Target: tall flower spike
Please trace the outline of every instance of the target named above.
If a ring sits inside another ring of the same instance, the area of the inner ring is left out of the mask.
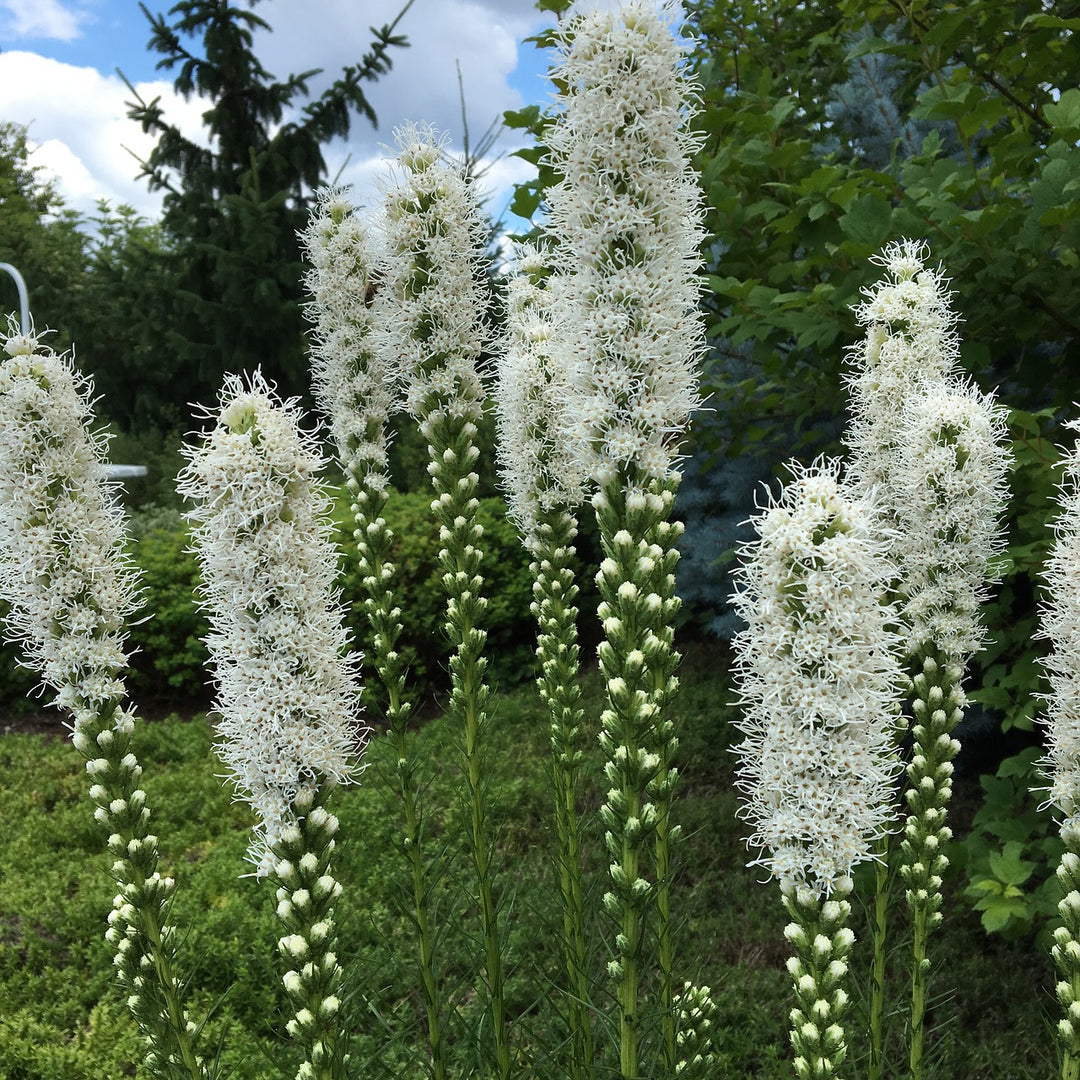
[[[396,768],[404,815],[404,849],[411,869],[412,917],[420,939],[420,984],[426,1007],[433,1080],[445,1080],[446,1070],[431,940],[430,861],[425,855],[422,806],[417,778],[417,763],[408,743],[408,723],[413,709],[406,693],[406,663],[397,646],[403,628],[395,591],[396,570],[391,558],[394,535],[381,514],[389,497],[387,420],[402,393],[401,351],[388,345],[385,323],[394,316],[385,303],[377,304],[381,274],[375,255],[373,237],[342,191],[330,189],[321,194],[303,238],[311,266],[304,280],[314,299],[307,307],[317,326],[312,351],[314,389],[320,406],[328,416],[350,495],[363,607],[371,630],[369,664],[382,684],[368,683],[369,699],[384,716],[395,750]]]
[[[218,411],[207,410],[216,423],[197,445],[183,448],[187,460],[177,490],[196,505],[187,513],[203,577],[202,597],[212,625],[207,640],[218,681],[219,753],[231,774],[239,796],[250,803],[259,817],[249,855],[261,874],[268,872],[284,828],[295,823],[293,801],[325,780],[344,783],[355,776],[354,756],[367,732],[358,722],[357,656],[347,655],[347,637],[335,588],[338,558],[331,542],[330,501],[316,479],[322,463],[312,436],[299,430],[300,410],[295,401],[278,402],[258,372],[246,387],[238,376],[227,375]]]
[[[737,680],[745,707],[737,784],[748,796],[742,814],[754,827],[749,844],[765,851],[757,861],[779,879],[784,906],[793,920],[784,931],[795,952],[788,965],[798,1002],[790,1017],[797,1077],[835,1077],[847,1051],[842,1022],[848,999],[843,986],[852,936],[846,925],[854,865],[876,857],[876,844],[891,824],[893,783],[901,766],[894,750],[901,672],[896,658],[898,639],[890,627],[896,615],[879,599],[894,570],[885,556],[891,537],[882,534],[872,506],[854,497],[839,480],[838,463],[805,470],[793,467],[794,479],[754,520],[759,538],[744,547],[734,606],[748,626],[735,639]]]
[[[564,1070],[571,1080],[586,1080],[593,1075],[594,1056],[579,817],[581,743],[584,731],[580,683],[573,539],[577,536],[576,506],[583,500],[585,480],[579,458],[571,452],[565,406],[569,374],[550,354],[553,329],[552,294],[546,287],[547,262],[534,248],[519,251],[517,274],[509,280],[506,346],[499,358],[496,399],[499,461],[511,514],[533,559],[530,568],[534,577],[532,611],[538,622],[539,695],[548,707],[560,886],[563,908],[563,947],[567,980],[568,1063]]]
[[[1052,952],[1059,976],[1056,992],[1064,1014],[1057,1027],[1064,1054],[1062,1080],[1076,1080],[1080,1075],[1080,856],[1080,443],[1076,443],[1063,456],[1059,503],[1061,512],[1055,525],[1056,538],[1044,572],[1047,591],[1041,614],[1042,635],[1049,639],[1053,648],[1044,661],[1050,684],[1046,722],[1048,753],[1042,764],[1046,775],[1048,801],[1061,816],[1060,832],[1066,848],[1056,873],[1064,895],[1057,908],[1064,924],[1055,931]],[[1074,421],[1069,427],[1080,431],[1080,422]]]
[[[785,886],[826,895],[860,863],[873,857],[873,842],[887,830],[892,816],[892,785],[900,767],[893,748],[901,673],[896,656],[898,640],[889,623],[896,616],[879,598],[894,569],[886,557],[890,538],[883,534],[870,506],[854,498],[838,479],[839,465],[834,462],[819,468],[793,470],[796,478],[753,520],[759,538],[744,547],[733,604],[747,626],[735,638],[737,680],[746,709],[740,728],[747,736],[739,746],[738,785],[748,797],[742,815],[754,828],[748,844],[763,851],[756,864],[762,865]]]
[[[849,474],[861,491],[869,491],[887,481],[896,452],[903,443],[903,412],[907,401],[922,382],[937,383],[956,374],[960,343],[955,329],[958,319],[951,306],[948,282],[941,271],[924,265],[930,249],[923,242],[904,240],[889,245],[871,261],[886,268],[886,276],[865,291],[863,300],[855,309],[856,318],[866,329],[866,336],[849,352],[853,372],[848,378],[852,421],[845,440],[852,454]],[[892,512],[886,495],[885,513]]]
[[[383,294],[390,342],[405,358],[408,382],[407,405],[428,443],[430,476],[436,497],[431,506],[439,527],[442,580],[447,592],[445,631],[454,651],[450,661],[452,689],[448,707],[464,728],[465,777],[469,795],[470,839],[485,950],[485,968],[498,1077],[507,1080],[512,1069],[503,991],[502,948],[492,882],[491,847],[484,780],[489,691],[486,679],[484,616],[487,608],[483,576],[482,526],[477,522],[477,424],[483,413],[483,389],[477,367],[484,336],[482,290],[483,228],[473,188],[460,171],[442,160],[441,144],[430,128],[405,127],[399,130],[401,180],[386,191],[387,280]]]
[[[638,0],[616,12],[600,11],[566,22],[562,58],[554,76],[568,89],[556,99],[562,110],[548,136],[552,164],[564,178],[548,192],[555,278],[562,314],[555,342],[576,378],[571,404],[586,470],[601,484],[617,476],[634,487],[675,475],[679,441],[698,399],[698,361],[704,337],[697,311],[701,196],[690,158],[697,142],[684,125],[691,111],[691,87],[682,68],[683,51],[669,24],[649,4]]]
[[[593,497],[605,557],[598,578],[605,638],[599,656],[609,695],[602,721],[609,798],[603,810],[613,885],[604,903],[619,927],[609,971],[618,986],[620,1063],[624,1079],[638,1076],[642,972],[655,959],[664,1071],[674,1074],[678,1058],[672,948],[670,849],[678,830],[670,821],[677,774],[672,760],[678,743],[669,711],[678,685],[672,623],[679,604],[673,588],[681,526],[669,520],[679,476],[679,446],[691,411],[698,403],[698,362],[704,337],[697,309],[701,197],[691,160],[696,138],[685,128],[694,107],[681,44],[652,4],[638,0],[616,11],[599,11],[567,20],[561,38],[562,56],[553,74],[560,89],[556,121],[548,135],[551,164],[563,179],[548,191],[557,318],[553,355],[574,375],[567,413],[582,467],[598,488]]]
[[[148,1044],[146,1066],[153,1076],[173,1078],[182,1074],[197,1080],[203,1075],[175,969],[175,938],[167,919],[176,883],[158,872],[158,840],[150,831],[146,792],[139,786],[142,771],[132,750],[135,716],[124,706],[125,620],[138,606],[137,580],[126,549],[124,521],[105,476],[106,439],[92,434],[91,384],[73,370],[69,359],[42,345],[32,328],[23,334],[11,319],[0,366],[0,595],[9,605],[8,633],[21,641],[28,660],[55,695],[54,703],[73,716],[72,743],[85,758],[95,818],[106,837],[118,890],[105,939],[116,949],[115,965],[131,1011]]]

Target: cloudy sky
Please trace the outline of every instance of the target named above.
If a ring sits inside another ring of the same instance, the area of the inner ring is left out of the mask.
[[[69,207],[90,214],[99,198],[128,203],[150,218],[157,213],[160,197],[135,178],[139,170],[135,157],[147,155],[153,141],[126,117],[125,102],[132,97],[115,69],[120,69],[147,102],[160,95],[168,116],[188,135],[198,138],[204,102],[180,100],[172,91],[172,74],[154,70],[158,57],[146,51],[150,28],[136,0],[0,0],[0,119],[28,124],[36,162],[48,168]],[[356,120],[350,140],[332,145],[327,155],[332,177],[341,168],[341,181],[353,184],[361,202],[371,192],[396,125],[408,120],[427,121],[450,135],[452,149],[463,146],[458,67],[464,89],[470,137],[474,143],[504,110],[547,99],[546,58],[522,39],[549,24],[552,16],[537,12],[533,0],[415,0],[398,27],[409,38],[410,48],[393,52],[394,70],[369,88],[369,98],[380,120],[377,132],[365,120]],[[264,0],[254,9],[274,30],[257,35],[254,48],[264,67],[278,77],[323,67],[325,76],[310,83],[316,94],[342,66],[357,62],[371,44],[370,26],[392,22],[405,0]],[[506,207],[512,184],[530,175],[530,165],[506,155],[492,164],[486,178],[491,213],[499,217]],[[499,141],[498,150],[505,154],[520,146],[520,135],[510,131]],[[151,13],[166,13],[174,0],[145,0]]]

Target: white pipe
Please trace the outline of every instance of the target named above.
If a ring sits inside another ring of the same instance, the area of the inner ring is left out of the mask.
[[[21,313],[21,333],[28,336],[30,332],[30,322],[28,296],[25,280],[19,271],[9,263],[0,263],[0,270],[6,271],[14,280],[19,294]]]

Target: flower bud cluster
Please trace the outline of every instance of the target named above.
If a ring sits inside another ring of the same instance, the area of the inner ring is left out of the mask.
[[[637,991],[636,972],[653,906],[656,910],[656,935],[659,940],[670,934],[668,849],[680,832],[670,821],[670,806],[679,776],[672,763],[678,743],[667,708],[679,685],[674,673],[680,656],[673,646],[672,624],[680,604],[673,588],[680,526],[669,521],[675,497],[675,482],[652,481],[646,486],[628,490],[614,476],[593,495],[604,556],[596,577],[601,599],[598,612],[605,635],[597,654],[606,683],[607,705],[601,716],[600,744],[607,758],[604,768],[609,790],[600,811],[610,863],[611,888],[602,902],[620,929],[608,973],[619,983],[624,1027]],[[670,1050],[675,1053],[674,1017],[671,1013]]]
[[[319,192],[308,225],[299,237],[310,265],[303,282],[312,298],[305,309],[312,322],[312,381],[316,402],[327,417],[342,465],[369,489],[383,489],[388,482],[387,421],[396,404],[403,374],[394,354],[381,347],[374,310],[377,275],[375,245],[367,225],[356,212],[345,190],[330,188]]]
[[[805,468],[791,465],[794,479],[753,521],[759,538],[744,547],[733,604],[747,626],[735,638],[737,680],[746,711],[739,727],[747,736],[739,746],[738,785],[748,797],[742,813],[754,828],[748,844],[764,851],[759,860],[787,888],[798,886],[825,895],[849,876],[854,865],[873,857],[874,842],[889,829],[893,783],[900,767],[893,748],[901,675],[896,655],[897,635],[889,628],[895,614],[879,600],[893,569],[886,556],[890,537],[881,533],[872,505],[858,499],[840,480],[837,462]]]
[[[1056,873],[1064,898],[1058,903],[1058,912],[1064,924],[1055,930],[1052,954],[1059,977],[1056,987],[1056,993],[1064,1014],[1057,1026],[1057,1033],[1066,1054],[1075,1058],[1080,1056],[1080,856],[1072,848],[1064,853]],[[1075,835],[1071,841],[1075,847]]]
[[[848,1053],[843,1023],[850,997],[845,989],[848,971],[848,957],[855,937],[846,924],[852,910],[847,898],[852,888],[851,878],[840,878],[834,884],[833,897],[825,901],[815,889],[789,883],[781,887],[784,905],[792,920],[785,928],[785,937],[796,951],[786,964],[794,984],[797,1004],[790,1015],[795,1075],[801,1080],[836,1077]]]
[[[926,656],[922,663],[922,669],[913,679],[912,703],[914,716],[912,756],[907,768],[908,787],[905,793],[908,809],[901,847],[902,853],[901,874],[906,886],[906,898],[911,906],[926,912],[927,928],[932,929],[940,923],[941,889],[944,874],[949,862],[946,852],[952,833],[945,823],[952,790],[953,761],[961,746],[951,735],[962,716],[967,700],[960,686],[961,670],[958,664]]]
[[[535,550],[537,530],[544,515],[574,509],[584,498],[585,477],[579,455],[572,452],[573,422],[567,411],[571,393],[570,373],[551,346],[556,331],[552,292],[545,287],[546,266],[538,251],[525,247],[518,254],[518,273],[509,279],[505,347],[497,362],[496,410],[499,464],[511,518],[521,531],[528,548]]]
[[[719,1056],[713,1051],[714,1039],[713,1026],[717,1011],[710,987],[694,985],[686,981],[681,992],[674,996],[674,1007],[677,1019],[677,1043],[679,1058],[676,1065],[676,1076],[681,1080],[713,1080],[720,1066]]]
[[[228,375],[213,426],[198,445],[183,450],[189,462],[181,474],[178,491],[196,505],[187,514],[201,568],[203,601],[209,613],[211,629],[206,641],[218,675],[219,754],[230,771],[240,797],[251,803],[259,818],[249,856],[264,875],[270,867],[271,850],[292,820],[290,807],[299,792],[324,778],[340,783],[355,775],[353,757],[366,732],[358,722],[357,656],[346,656],[348,641],[335,591],[338,558],[330,537],[329,500],[315,477],[322,464],[312,437],[299,429],[299,408],[294,401],[279,403],[258,372],[246,387],[238,377]]]
[[[617,476],[632,487],[649,480],[670,481],[677,470],[679,443],[690,414],[698,403],[698,362],[703,343],[695,272],[700,262],[700,193],[690,158],[697,144],[684,125],[691,111],[692,88],[683,68],[683,48],[652,3],[634,0],[616,11],[602,10],[568,19],[562,32],[562,56],[553,76],[561,90],[556,103],[561,110],[547,136],[551,163],[563,179],[547,191],[555,273],[550,286],[557,296],[558,318],[550,354],[573,373],[569,430],[586,471],[600,485]]]
[[[385,348],[402,358],[408,411],[421,420],[437,409],[479,421],[484,393],[476,366],[484,343],[481,273],[484,231],[475,191],[460,170],[442,161],[442,143],[431,128],[407,125],[395,130],[403,179],[385,192],[386,279],[376,298],[376,314],[388,337]]]
[[[276,884],[277,912],[285,931],[277,946],[286,968],[283,981],[296,1014],[287,1022],[288,1033],[304,1047],[307,1057],[297,1076],[320,1080],[341,1076],[346,1057],[340,1037],[343,975],[335,952],[337,945],[334,904],[343,890],[330,871],[338,820],[324,805],[332,783],[317,791],[309,787],[299,791],[290,809],[293,823],[282,830],[274,846],[269,876]]]

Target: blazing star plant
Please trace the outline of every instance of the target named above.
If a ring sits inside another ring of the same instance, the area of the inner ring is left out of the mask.
[[[320,193],[301,238],[309,264],[304,280],[311,298],[306,310],[313,323],[312,378],[316,400],[327,417],[349,492],[365,613],[372,631],[372,664],[383,690],[373,697],[393,740],[398,789],[404,814],[404,850],[409,866],[411,913],[418,935],[418,968],[427,1021],[427,1033],[433,1080],[444,1080],[448,1072],[434,956],[431,867],[425,855],[423,816],[417,763],[407,729],[414,708],[407,694],[405,660],[396,647],[404,626],[395,594],[396,568],[391,558],[394,535],[382,514],[389,496],[388,423],[391,413],[401,407],[404,373],[397,350],[389,346],[382,328],[394,315],[378,297],[380,268],[376,230],[357,213],[346,192],[330,188]]]
[[[195,505],[187,514],[202,574],[202,595],[212,628],[206,640],[217,675],[218,753],[230,772],[238,794],[258,815],[249,855],[260,877],[271,877],[277,886],[278,913],[286,931],[278,946],[287,969],[282,979],[296,1011],[287,1029],[306,1050],[300,1080],[342,1080],[347,1059],[340,1024],[342,973],[336,957],[333,905],[341,890],[330,868],[338,821],[324,806],[334,786],[356,778],[356,757],[367,731],[359,723],[359,683],[335,591],[338,558],[331,542],[330,502],[317,477],[323,463],[311,434],[302,432],[296,401],[279,402],[258,372],[245,384],[239,377],[227,376],[218,409],[208,413],[214,424],[197,445],[184,448],[188,460],[177,489]]]
[[[1041,613],[1041,633],[1051,641],[1052,649],[1044,661],[1050,684],[1046,721],[1048,754],[1042,763],[1047,781],[1046,798],[1060,816],[1060,834],[1066,848],[1056,872],[1064,895],[1057,908],[1063,924],[1055,930],[1052,953],[1059,977],[1056,993],[1064,1015],[1056,1027],[1063,1056],[1061,1080],[1080,1080],[1080,445],[1075,444],[1063,456],[1059,502],[1061,511],[1055,526],[1056,537],[1043,574],[1047,589]],[[1080,422],[1069,425],[1078,431]]]
[[[477,521],[477,425],[482,416],[484,391],[478,366],[484,343],[482,277],[484,233],[475,191],[459,169],[443,160],[442,142],[429,127],[407,126],[397,130],[399,179],[385,190],[383,225],[386,245],[386,277],[381,289],[390,314],[385,325],[388,347],[402,358],[406,380],[405,403],[428,443],[430,476],[436,497],[431,506],[440,531],[440,559],[447,596],[446,631],[452,646],[450,710],[462,723],[470,821],[469,832],[485,951],[485,969],[498,1077],[505,1080],[512,1071],[505,1012],[502,948],[492,881],[491,844],[483,772],[490,692],[486,679],[484,615],[487,607],[482,572],[482,527]]]
[[[943,849],[951,834],[945,823],[951,792],[952,761],[960,747],[953,735],[967,702],[961,686],[966,666],[983,639],[978,614],[992,575],[992,559],[1003,543],[999,526],[1007,495],[1004,409],[957,375],[957,320],[942,273],[925,267],[926,246],[905,241],[888,247],[880,259],[888,276],[870,289],[855,314],[867,327],[866,339],[853,350],[851,447],[853,480],[861,491],[875,490],[886,525],[896,531],[897,579],[890,585],[898,603],[911,686],[913,751],[908,768],[908,813],[901,849],[901,870],[913,919],[912,1004],[909,1059],[913,1080],[921,1077],[928,969],[926,939],[940,920],[942,874],[949,863]],[[879,1076],[884,957],[886,844],[880,866],[877,896],[871,1080]]]
[[[616,925],[615,954],[609,965],[619,1004],[620,1068],[625,1080],[638,1077],[641,980],[648,922],[655,919],[663,1068],[674,1073],[677,1061],[670,899],[671,804],[677,778],[672,759],[677,743],[669,710],[677,685],[672,623],[679,604],[673,588],[680,526],[670,520],[679,473],[678,450],[691,411],[698,403],[698,364],[704,334],[697,310],[701,199],[690,157],[697,143],[684,125],[692,109],[692,89],[683,71],[683,49],[653,5],[639,2],[569,19],[561,32],[555,122],[547,134],[552,166],[563,179],[547,191],[554,274],[550,283],[559,311],[552,347],[573,380],[569,406],[579,460],[596,489],[593,500],[605,556],[598,577],[605,639],[598,653],[609,696],[602,720],[608,794],[602,811],[613,885],[604,902]]]
[[[797,1077],[836,1077],[848,1051],[843,1021],[847,1006],[847,956],[854,937],[847,924],[853,867],[876,856],[876,844],[891,825],[893,782],[901,766],[894,752],[900,671],[893,612],[880,598],[894,570],[887,557],[891,536],[882,532],[872,506],[859,499],[839,479],[838,463],[804,470],[792,465],[794,480],[753,519],[758,538],[744,547],[733,604],[747,626],[735,638],[737,680],[744,705],[737,783],[747,797],[742,813],[753,828],[748,844],[762,852],[756,861],[779,881],[784,905],[792,920],[784,934],[796,953],[788,964],[797,997],[791,1031]]]
[[[168,917],[176,882],[158,872],[158,838],[151,832],[146,793],[139,785],[142,770],[131,747],[137,717],[125,703],[126,619],[140,607],[137,578],[126,549],[126,528],[106,475],[106,438],[92,433],[91,383],[73,369],[71,357],[57,355],[31,328],[23,334],[12,319],[3,343],[4,357],[0,367],[0,596],[10,607],[7,629],[54,697],[53,703],[71,716],[72,743],[85,758],[95,819],[103,830],[117,888],[106,937],[115,950],[115,964],[130,1010],[147,1042],[146,1068],[156,1077],[201,1079],[205,1071],[194,1045],[195,1025],[187,1019],[176,963],[175,936]]]
[[[594,1057],[578,804],[580,799],[583,720],[580,685],[573,562],[577,529],[576,507],[584,500],[584,475],[579,458],[572,453],[567,433],[572,423],[567,415],[568,373],[550,349],[554,330],[553,293],[544,286],[549,267],[537,250],[525,247],[519,254],[516,274],[508,280],[507,335],[498,363],[496,406],[499,464],[511,516],[533,558],[530,568],[534,578],[532,611],[538,622],[537,656],[540,665],[539,690],[549,712],[556,830],[559,841],[558,867],[563,910],[563,944],[568,987],[567,1018],[570,1054],[568,1073],[575,1079],[593,1076]]]

